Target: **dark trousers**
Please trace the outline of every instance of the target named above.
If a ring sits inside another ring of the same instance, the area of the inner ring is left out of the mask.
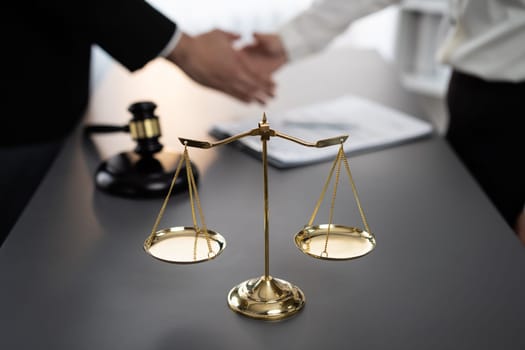
[[[517,83],[501,82],[489,82],[470,75],[455,71],[452,75],[448,89],[447,100],[450,118],[450,123],[446,137],[452,147],[457,154],[509,225],[514,228],[518,216],[524,208],[525,202],[525,147],[525,81]]]
[[[0,147],[0,246],[16,222],[21,213],[42,180],[60,148],[62,142],[57,141],[40,144],[4,147]]]

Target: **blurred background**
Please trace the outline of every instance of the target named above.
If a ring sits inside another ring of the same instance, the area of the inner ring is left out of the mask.
[[[218,28],[242,34],[242,41],[248,42],[255,31],[270,32],[276,29],[283,23],[297,14],[311,4],[314,0],[268,0],[264,1],[248,0],[149,0],[147,1],[172,19],[186,32],[194,35]],[[394,57],[395,30],[399,11],[399,7],[394,5],[357,21],[335,41],[332,45],[350,45],[379,50],[384,58],[391,61]],[[94,61],[93,80],[95,84],[103,73],[105,64],[112,60],[101,48],[94,47]]]
[[[434,59],[434,52],[439,44],[440,34],[444,31],[443,24],[446,11],[446,0],[406,0],[397,5],[393,5],[356,21],[344,32],[331,43],[329,47],[348,46],[362,49],[375,50],[387,61],[398,67],[400,81],[405,88],[413,93],[425,115],[423,116],[432,122],[441,134],[446,129],[447,117],[443,100],[449,76],[448,68],[439,65]],[[149,0],[147,1],[176,22],[186,32],[193,35],[201,33],[217,28],[237,33],[242,36],[241,42],[248,43],[253,32],[272,32],[285,22],[309,6],[315,0],[267,0],[263,1],[249,0]],[[93,54],[92,84],[94,88],[102,80],[107,69],[115,61],[99,48],[94,46]]]

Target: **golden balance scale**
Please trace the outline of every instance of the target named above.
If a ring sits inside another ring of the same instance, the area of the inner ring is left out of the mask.
[[[260,136],[262,145],[264,212],[265,271],[263,276],[245,281],[234,287],[229,293],[227,297],[229,307],[234,311],[249,317],[266,320],[277,320],[289,317],[301,310],[305,302],[304,293],[296,286],[284,280],[272,277],[269,272],[269,224],[267,143],[271,137],[279,137],[309,147],[325,147],[340,144],[339,151],[332,165],[312,215],[307,225],[295,235],[295,244],[304,253],[314,258],[326,260],[347,260],[357,258],[365,255],[374,249],[376,241],[370,230],[357,194],[356,188],[343,147],[348,135],[340,136],[311,143],[271,129],[264,113],[262,120],[255,129],[227,138],[215,143],[179,138],[184,147],[184,152],[179,163],[172,182],[150,234],[144,243],[144,250],[155,258],[165,262],[184,264],[197,263],[213,259],[225,249],[226,242],[222,235],[207,228],[204,217],[195,179],[190,162],[188,147],[193,147],[206,149],[227,144],[248,136]],[[184,163],[188,180],[189,196],[194,227],[179,226],[157,230],[174,185]],[[354,197],[365,229],[332,224],[333,212],[342,163],[347,173]],[[328,224],[314,225],[314,221],[335,171],[335,176]]]

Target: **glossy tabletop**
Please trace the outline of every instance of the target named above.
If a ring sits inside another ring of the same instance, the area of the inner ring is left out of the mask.
[[[262,170],[260,161],[229,146],[208,150],[196,150],[190,154],[201,171],[199,192],[208,227],[226,237],[226,250],[213,261],[191,265],[177,265],[160,262],[145,253],[142,247],[161,205],[162,199],[136,200],[114,197],[96,190],[93,175],[100,159],[133,146],[127,135],[96,136],[92,144],[78,132],[71,137],[0,251],[0,349],[171,349],[419,349],[525,349],[525,250],[441,137],[437,136],[348,158],[370,227],[377,239],[377,246],[369,255],[352,261],[323,261],[302,254],[294,245],[293,237],[309,219],[330,166],[330,162],[287,170],[269,169],[270,273],[299,286],[306,296],[305,308],[293,317],[276,323],[254,320],[232,312],[225,301],[228,291],[240,282],[264,274]],[[85,122],[125,123],[130,117],[125,110],[130,102],[147,99],[156,101],[164,135],[161,141],[168,147],[180,151],[177,136],[206,140],[210,122],[262,113],[280,110],[353,92],[418,116],[420,112],[412,97],[400,88],[394,68],[382,61],[376,53],[345,49],[336,49],[282,69],[278,75],[278,98],[267,106],[244,106],[218,93],[199,87],[164,62],[156,62],[133,75],[124,72],[120,66],[111,66],[96,89]],[[161,227],[192,225],[188,197],[177,195],[170,200]],[[343,187],[338,195],[334,221],[339,224],[359,225],[359,218],[351,192]],[[327,220],[328,208],[319,214],[319,221]]]

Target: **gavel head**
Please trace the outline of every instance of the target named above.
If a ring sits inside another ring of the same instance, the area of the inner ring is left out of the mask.
[[[129,123],[129,130],[133,140],[138,143],[133,151],[143,156],[150,156],[162,150],[163,146],[159,141],[159,137],[161,136],[161,131],[158,117],[154,115],[154,111],[157,106],[152,102],[147,101],[134,103],[127,109],[132,113],[133,117]]]

